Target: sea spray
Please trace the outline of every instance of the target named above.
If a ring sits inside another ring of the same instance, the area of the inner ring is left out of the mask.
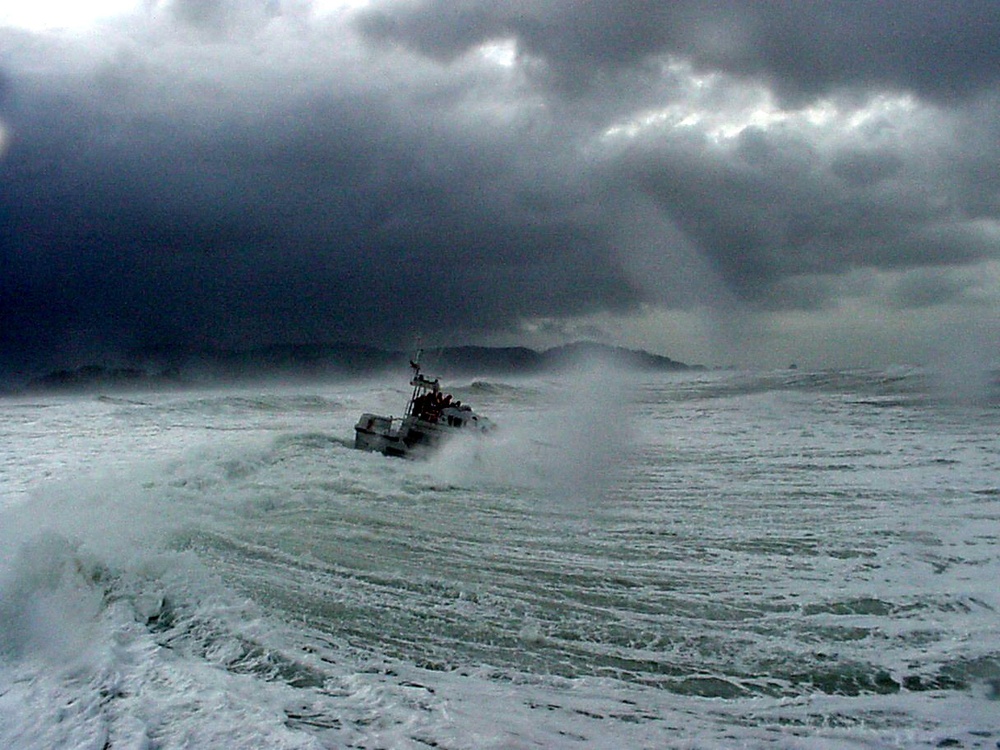
[[[8,658],[19,659],[30,653],[59,668],[83,658],[94,637],[95,620],[101,609],[103,594],[101,582],[108,572],[94,556],[81,551],[79,543],[52,532],[43,532],[37,536],[20,541],[17,552],[0,573],[0,652]]]

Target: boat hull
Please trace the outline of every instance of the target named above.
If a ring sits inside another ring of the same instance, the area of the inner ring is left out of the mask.
[[[439,447],[445,441],[462,434],[473,434],[485,432],[482,426],[473,427],[471,421],[460,427],[443,422],[434,422],[410,416],[398,421],[388,417],[365,413],[361,417],[355,427],[355,449],[377,452],[390,456],[417,458],[425,456]]]
[[[369,414],[363,414],[355,427],[355,448],[391,456],[408,457],[418,457],[426,454],[436,447],[453,432],[458,432],[453,428],[445,428],[435,424],[411,417],[404,418],[397,426],[392,418]]]

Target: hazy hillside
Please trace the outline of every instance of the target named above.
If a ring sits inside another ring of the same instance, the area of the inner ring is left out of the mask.
[[[176,353],[141,352],[127,366],[91,364],[73,369],[61,369],[32,379],[24,386],[28,391],[81,390],[95,388],[123,388],[134,389],[280,378],[302,379],[326,377],[358,377],[387,370],[405,368],[413,353],[349,344],[278,345],[241,351],[203,350]],[[690,365],[644,351],[586,342],[579,342],[543,351],[520,347],[437,347],[424,350],[422,363],[428,371],[442,375],[493,373],[498,374],[532,374],[574,366],[582,361],[598,359],[628,368],[650,370],[690,370]]]

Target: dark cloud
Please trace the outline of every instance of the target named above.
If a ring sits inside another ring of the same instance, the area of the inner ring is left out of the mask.
[[[904,276],[892,291],[892,303],[897,309],[908,310],[932,307],[949,303],[961,298],[967,291],[970,285],[968,281],[964,281],[936,272],[919,271]]]
[[[896,310],[967,299],[968,280],[934,281],[937,270],[997,262],[999,206],[997,4],[825,3],[374,2],[353,15],[312,13],[308,2],[173,1],[78,35],[0,29],[0,366],[18,368],[153,347],[230,346],[337,340],[406,345],[418,335],[468,341],[511,335],[534,320],[533,331],[599,331],[598,317],[721,306],[768,313],[836,308],[844,277],[862,271],[901,275],[885,304]],[[998,295],[987,287],[976,292],[980,310]]]
[[[332,339],[388,340],[458,327],[468,334],[507,324],[520,314],[550,314],[630,303],[628,287],[612,267],[600,224],[591,222],[586,177],[561,164],[560,147],[551,139],[526,151],[508,135],[479,131],[453,110],[462,91],[441,93],[433,85],[404,92],[338,91],[323,77],[301,96],[289,95],[263,113],[257,109],[268,84],[199,97],[164,84],[168,69],[116,59],[83,78],[90,92],[79,92],[78,81],[45,82],[39,90],[21,93],[23,104],[11,117],[17,135],[4,163],[7,280],[26,285],[7,294],[5,339],[34,340],[44,349],[66,346],[65,339],[84,337],[121,350],[154,344],[248,346],[272,341]]]
[[[830,164],[830,172],[855,188],[869,188],[895,177],[904,166],[903,156],[893,151],[862,148],[843,149],[833,155]]]
[[[683,0],[667,3],[656,0],[610,3],[599,0],[538,0],[499,0],[487,3],[470,0],[400,0],[377,4],[360,16],[359,26],[370,38],[405,43],[425,54],[449,60],[487,39],[513,36],[523,54],[536,57],[573,89],[612,69],[640,68],[656,58],[670,55],[689,60],[699,69],[762,78],[782,94],[808,98],[842,88],[890,87],[904,89],[935,98],[964,96],[994,85],[1000,76],[1000,50],[994,41],[1000,36],[1000,7],[991,0],[916,3],[873,0],[764,0],[759,2]]]

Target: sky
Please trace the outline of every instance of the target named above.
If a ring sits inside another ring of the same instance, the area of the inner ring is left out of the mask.
[[[690,363],[759,367],[859,367],[913,364],[983,365],[1000,361],[1000,8],[996,0],[604,1],[586,0],[91,0],[0,1],[0,372],[12,377],[46,368],[132,361],[143,353],[344,341],[386,347],[455,344],[550,346],[583,339],[645,349]]]

